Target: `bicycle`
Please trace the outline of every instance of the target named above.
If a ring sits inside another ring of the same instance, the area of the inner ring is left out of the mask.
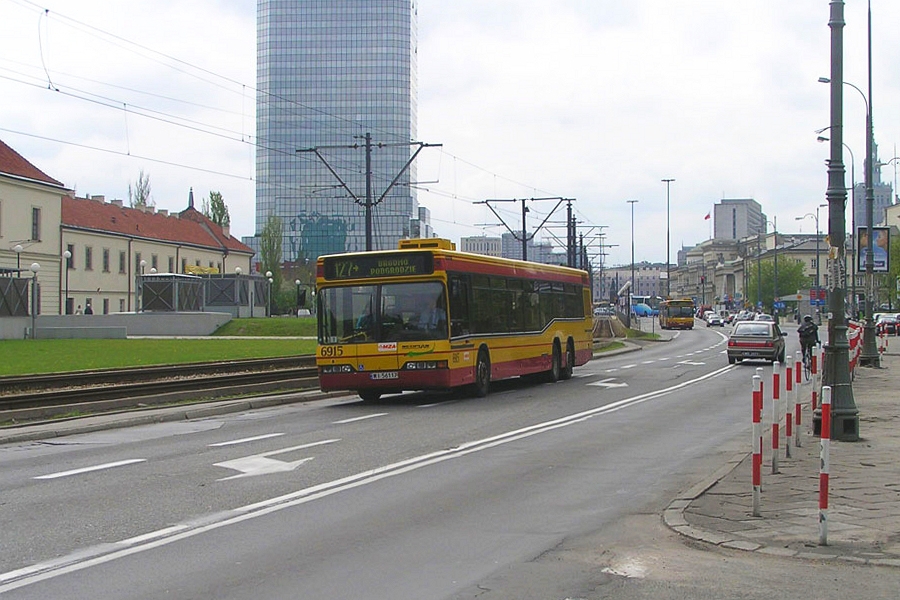
[[[809,381],[811,377],[812,353],[812,345],[804,347],[802,360],[804,379],[805,381]]]

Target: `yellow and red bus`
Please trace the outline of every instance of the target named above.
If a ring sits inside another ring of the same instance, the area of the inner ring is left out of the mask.
[[[436,239],[402,240],[397,251],[378,251],[321,256],[317,262],[317,364],[321,390],[355,390],[363,400],[373,401],[386,394],[412,390],[444,390],[469,385],[476,396],[487,395],[491,381],[520,376],[533,376],[552,382],[571,377],[573,368],[587,363],[592,357],[591,287],[587,272],[575,269],[459,252],[451,241]]]
[[[659,310],[659,322],[662,329],[692,329],[694,325],[694,316],[695,306],[693,300],[689,298],[676,299],[666,300],[660,303]]]

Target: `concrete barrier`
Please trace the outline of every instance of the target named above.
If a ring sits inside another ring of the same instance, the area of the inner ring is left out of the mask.
[[[107,327],[37,327],[35,333],[35,339],[127,339],[127,331],[126,327],[121,327],[109,326]],[[30,327],[28,334],[30,336]]]

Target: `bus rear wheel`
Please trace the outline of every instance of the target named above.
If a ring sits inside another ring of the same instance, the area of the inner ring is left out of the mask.
[[[562,359],[559,341],[554,341],[553,344],[551,356],[551,362],[550,369],[545,374],[546,381],[550,383],[558,382],[561,377],[562,368],[561,363]]]
[[[477,357],[475,369],[475,380],[473,384],[473,392],[476,397],[484,397],[488,394],[490,385],[490,360],[487,351],[482,348],[479,352]]]

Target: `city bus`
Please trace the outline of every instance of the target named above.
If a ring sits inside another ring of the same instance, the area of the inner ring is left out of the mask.
[[[684,298],[680,299],[672,299],[662,301],[659,306],[659,322],[662,329],[692,329],[694,324],[694,314],[695,306],[693,300],[689,298]]]
[[[376,401],[383,395],[412,390],[448,390],[465,386],[478,398],[487,395],[491,381],[521,376],[552,382],[572,377],[573,368],[587,363],[592,357],[591,285],[586,271],[461,252],[447,239],[400,240],[399,249],[321,256],[317,262],[317,367],[322,391],[346,390],[356,392],[364,401]]]

